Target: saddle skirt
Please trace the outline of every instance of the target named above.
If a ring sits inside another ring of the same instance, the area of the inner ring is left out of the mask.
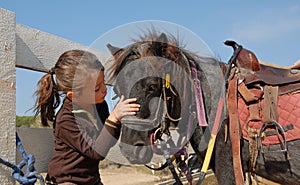
[[[287,142],[290,141],[300,139],[300,91],[299,93],[280,95],[282,96],[278,96],[278,112],[279,118],[278,122],[281,126],[285,128],[290,127],[285,132]],[[254,129],[259,131],[262,127],[263,123],[262,121],[249,121],[247,129],[247,124],[250,115],[248,107],[242,98],[238,98],[238,109],[240,125],[241,125],[242,135],[244,139],[249,140],[248,129]],[[263,134],[264,137],[260,138],[263,145],[267,146],[275,144],[280,144],[280,140],[279,140],[277,135],[267,135],[267,136]],[[260,103],[261,105],[261,109],[260,111],[262,120],[264,120],[264,100],[262,99]],[[273,130],[275,128],[268,128],[264,131]]]

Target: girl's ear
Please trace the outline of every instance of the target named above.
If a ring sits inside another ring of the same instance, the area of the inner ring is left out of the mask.
[[[67,94],[66,94],[69,99],[72,100],[73,96],[73,92],[72,91],[68,91]]]

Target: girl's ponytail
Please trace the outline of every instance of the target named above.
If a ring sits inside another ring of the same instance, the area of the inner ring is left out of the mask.
[[[34,107],[35,117],[37,117],[40,113],[41,120],[41,124],[44,126],[49,126],[48,121],[54,121],[55,114],[55,110],[60,104],[60,98],[57,85],[56,84],[54,80],[53,73],[54,75],[54,71],[53,68],[51,72],[51,70],[39,80],[38,84],[38,88],[35,92],[36,98],[37,96],[36,102],[35,109]]]

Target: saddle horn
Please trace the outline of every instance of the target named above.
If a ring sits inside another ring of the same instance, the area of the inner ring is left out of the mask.
[[[225,84],[227,88],[228,85],[228,80],[231,70],[234,64],[235,66],[236,64],[236,63],[238,56],[243,48],[240,44],[239,46],[235,41],[229,40],[227,40],[223,43],[226,45],[233,47],[234,51],[233,55],[231,57],[228,62],[228,67],[225,74],[224,78],[225,80]]]
[[[256,56],[253,52],[243,48],[242,46],[238,44],[234,41],[230,40],[227,40],[223,43],[226,45],[230,46],[234,49],[234,53],[232,57],[232,59],[238,59],[240,67],[248,69],[253,71],[257,71],[260,70],[260,65],[258,60]],[[234,63],[236,63],[235,60]]]
[[[238,43],[232,40],[226,40],[224,43],[225,45],[233,47],[234,50],[238,49],[240,46]]]

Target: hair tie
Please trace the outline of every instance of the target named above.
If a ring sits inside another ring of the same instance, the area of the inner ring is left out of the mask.
[[[55,72],[54,67],[53,67],[47,72],[52,75],[56,73]]]

